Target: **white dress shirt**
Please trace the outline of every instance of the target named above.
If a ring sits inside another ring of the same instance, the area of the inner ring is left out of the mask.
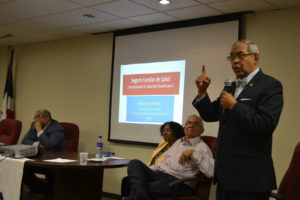
[[[241,80],[247,83],[246,84],[248,84],[251,80],[259,71],[259,67],[258,67],[253,71],[246,77]],[[245,85],[243,87],[242,83],[240,86],[236,88],[234,95],[235,98],[237,98],[243,90],[245,86]]]
[[[183,138],[177,140],[171,147],[166,156],[164,160],[156,165],[150,166],[151,169],[161,171],[167,173],[180,179],[197,175],[200,171],[208,177],[212,177],[214,172],[214,161],[212,153],[210,149],[204,141],[199,137],[192,138],[187,140],[184,136]],[[192,150],[190,149],[194,150],[190,160],[189,160],[183,165],[179,163],[179,158],[183,151],[188,150]]]

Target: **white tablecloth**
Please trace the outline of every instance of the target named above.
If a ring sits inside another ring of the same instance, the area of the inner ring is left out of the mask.
[[[4,199],[5,200],[19,200],[20,198],[21,186],[23,173],[23,169],[25,161],[30,160],[25,158],[21,159],[16,159],[8,158],[0,156],[0,192],[2,192]]]

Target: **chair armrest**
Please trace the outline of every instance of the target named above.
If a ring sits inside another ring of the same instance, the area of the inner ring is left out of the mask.
[[[171,194],[173,200],[177,200],[177,196],[178,196],[177,192],[178,192],[177,188],[181,185],[186,183],[187,182],[193,182],[200,183],[204,183],[207,188],[205,191],[206,191],[205,198],[209,199],[208,198],[210,189],[209,190],[212,180],[213,179],[209,179],[202,176],[196,177],[198,176],[193,176],[195,177],[189,177],[176,180],[170,183],[169,184],[170,187],[172,192],[172,196]]]
[[[274,192],[270,193],[270,197],[271,197],[278,200],[284,200],[283,196],[279,194],[273,193]]]
[[[182,184],[186,183],[187,182],[199,182],[210,183],[211,181],[210,179],[197,177],[187,177],[189,178],[184,178],[176,180],[170,183],[169,185],[171,188],[175,188]]]

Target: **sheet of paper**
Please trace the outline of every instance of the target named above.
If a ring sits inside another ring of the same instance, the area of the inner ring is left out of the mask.
[[[105,157],[101,158],[92,158],[88,159],[88,161],[97,162],[105,161],[109,159],[123,159],[125,158],[113,157]]]
[[[126,158],[114,157],[109,157],[107,158],[114,159],[124,159]]]
[[[44,160],[42,161],[49,162],[63,163],[76,162],[77,160],[66,159],[58,158],[57,158],[55,159]]]

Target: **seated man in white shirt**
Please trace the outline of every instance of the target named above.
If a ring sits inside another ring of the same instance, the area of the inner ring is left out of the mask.
[[[214,162],[213,155],[210,149],[200,137],[204,130],[202,119],[196,115],[192,115],[187,118],[184,128],[185,137],[179,139],[174,143],[163,161],[158,164],[153,165],[149,167],[139,160],[132,160],[128,166],[128,174],[131,191],[129,196],[122,198],[125,200],[147,200],[154,199],[165,196],[170,196],[171,192],[169,184],[175,180],[192,176],[202,173],[209,178],[213,176],[214,168]],[[193,186],[184,185],[178,188],[178,195],[191,195],[195,193]]]

